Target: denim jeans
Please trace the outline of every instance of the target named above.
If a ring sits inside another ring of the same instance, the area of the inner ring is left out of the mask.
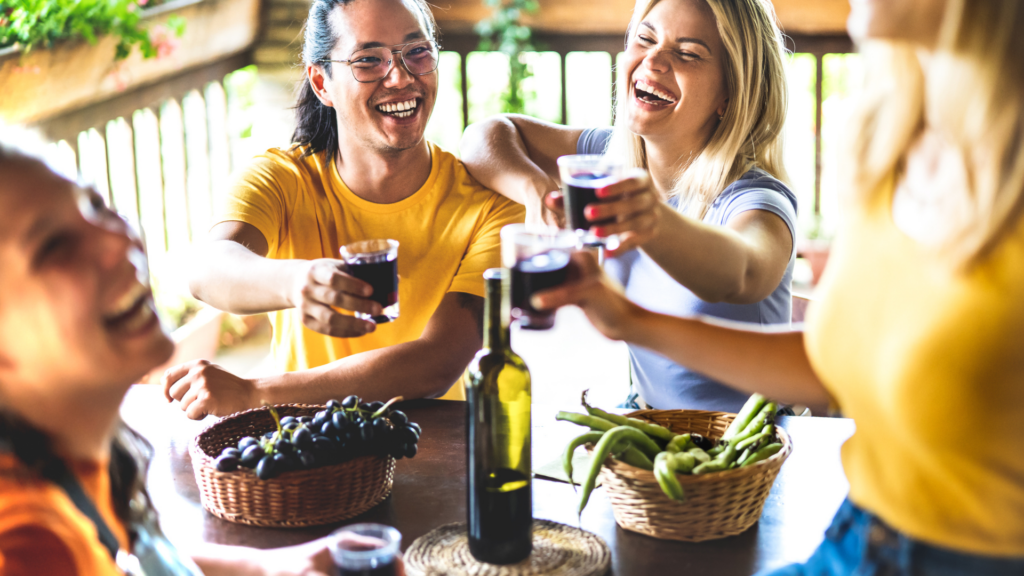
[[[792,565],[772,571],[762,572],[757,576],[1024,576],[1024,558],[1010,559],[980,556],[937,547],[914,540],[888,527],[872,514],[857,507],[848,500],[842,504],[826,534],[823,542],[806,563]]]

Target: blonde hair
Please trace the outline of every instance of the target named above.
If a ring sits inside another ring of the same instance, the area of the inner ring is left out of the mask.
[[[703,148],[694,157],[678,158],[678,172],[669,196],[679,198],[679,210],[697,218],[703,218],[708,208],[725,188],[755,166],[783,181],[788,180],[782,157],[782,133],[787,111],[787,86],[783,64],[784,43],[772,5],[766,0],[706,0],[714,15],[725,52],[723,64],[729,103],[723,118]],[[644,138],[631,132],[626,125],[626,98],[620,98],[618,113],[608,151],[631,166],[648,168]],[[632,41],[637,26],[660,0],[637,0],[627,34],[627,44]]]
[[[901,167],[913,142],[926,123],[960,154],[968,177],[960,204],[968,209],[940,246],[956,262],[967,267],[982,261],[1019,222],[1024,208],[1024,34],[1024,8],[1018,0],[988,0],[981,2],[949,0],[936,48],[929,61],[926,81],[915,47],[901,43],[875,41],[864,44],[866,93],[853,122],[855,137],[851,140],[852,174],[842,179],[850,184],[853,197],[865,202],[880,200],[878,195],[889,193],[883,182]]]

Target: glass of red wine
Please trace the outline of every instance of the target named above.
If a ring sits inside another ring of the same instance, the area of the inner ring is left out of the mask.
[[[397,261],[399,243],[394,240],[377,239],[360,241],[341,246],[340,253],[342,260],[346,263],[348,274],[371,285],[373,291],[369,299],[380,304],[383,309],[381,314],[376,316],[355,312],[357,318],[373,321],[378,324],[389,322],[399,318],[398,276]]]
[[[599,246],[612,250],[618,247],[619,239],[617,235],[598,237],[590,230],[594,226],[613,223],[615,219],[610,219],[593,222],[586,220],[585,209],[587,205],[601,203],[596,194],[597,189],[616,183],[626,177],[626,167],[622,164],[606,155],[568,155],[557,158],[566,214],[566,228],[575,231],[582,246],[594,247]]]
[[[396,565],[401,543],[401,535],[394,527],[373,523],[361,523],[344,527],[332,533],[329,538],[328,547],[336,568],[336,576],[396,576]]]
[[[507,280],[510,284],[511,318],[519,323],[520,328],[534,330],[549,330],[554,324],[554,311],[537,311],[530,303],[530,298],[534,293],[560,285],[566,280],[570,255],[577,242],[575,232],[549,227],[520,224],[504,226],[501,231],[502,264],[511,271]]]

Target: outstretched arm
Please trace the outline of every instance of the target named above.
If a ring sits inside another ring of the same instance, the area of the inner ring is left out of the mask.
[[[527,221],[536,221],[543,216],[546,222],[555,223],[556,216],[548,211],[543,202],[544,195],[560,188],[556,159],[563,155],[574,154],[582,129],[562,126],[527,116],[510,114],[491,117],[466,128],[460,146],[463,162],[472,175],[485,186],[527,207]]]
[[[218,224],[211,229],[208,241],[197,247],[194,252],[194,265],[190,279],[190,289],[196,298],[218,309],[238,314],[253,314],[290,308],[302,309],[304,325],[312,330],[335,337],[351,337],[364,335],[376,328],[372,323],[336,312],[331,306],[374,315],[380,314],[380,305],[367,299],[372,290],[369,285],[348,275],[344,261],[331,259],[303,260],[282,260],[267,258],[268,242],[257,228],[245,222],[229,221]]]
[[[386,400],[402,394],[406,399],[441,396],[458,380],[475,353],[481,346],[483,299],[466,293],[452,292],[446,295],[428,323],[421,337],[416,340],[354,355],[320,367],[261,378],[247,379],[236,376],[216,365],[203,360],[187,363],[168,370],[163,380],[167,400],[177,399],[189,418],[200,419],[209,414],[221,416],[261,405],[262,401],[272,403],[324,403],[329,399],[354,394],[370,400]]]
[[[816,406],[828,405],[830,397],[810,365],[804,346],[803,332],[759,331],[747,325],[727,324],[707,318],[681,318],[649,312],[626,299],[601,271],[593,255],[586,252],[574,253],[572,262],[574,279],[561,286],[535,295],[533,300],[534,306],[540,309],[552,309],[572,303],[582,308],[595,327],[609,338],[628,341],[654,351],[678,363],[747,393],[759,392],[781,402]]]

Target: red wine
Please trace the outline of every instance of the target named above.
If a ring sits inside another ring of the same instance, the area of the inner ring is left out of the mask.
[[[568,229],[588,231],[592,226],[613,222],[613,218],[590,223],[585,216],[585,207],[590,204],[599,203],[596,193],[596,189],[603,186],[604,183],[598,184],[598,180],[603,180],[607,176],[596,174],[579,174],[573,176],[571,181],[563,183],[563,196],[565,204]]]
[[[511,305],[514,318],[518,315],[520,327],[526,329],[550,329],[554,323],[554,311],[536,311],[528,301],[533,294],[562,284],[567,279],[569,256],[567,252],[555,250],[535,255],[517,262],[511,269]]]
[[[514,470],[501,468],[490,472],[482,471],[469,488],[469,511],[478,517],[470,517],[469,549],[473,556],[479,560],[494,564],[508,564],[517,562],[529,556],[532,550],[532,500],[529,480],[524,474]]]
[[[374,289],[369,299],[378,303],[385,308],[398,302],[398,284],[397,259],[392,259],[381,262],[363,263],[348,263],[348,270],[350,275],[369,284]],[[390,317],[383,315],[372,317],[374,323],[381,323],[390,321]]]

